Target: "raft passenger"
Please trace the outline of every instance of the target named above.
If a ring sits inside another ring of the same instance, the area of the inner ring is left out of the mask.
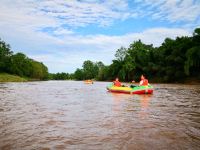
[[[121,87],[121,83],[117,77],[114,82],[113,80],[114,86]]]
[[[149,85],[148,81],[143,74],[142,76],[141,74],[141,80],[139,84],[139,86],[148,86]]]

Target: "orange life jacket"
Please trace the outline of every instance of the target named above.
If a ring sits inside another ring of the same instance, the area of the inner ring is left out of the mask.
[[[121,85],[122,84],[118,81],[114,81],[114,86],[116,86],[120,87]]]
[[[143,81],[141,85],[142,86],[148,86],[148,80],[146,79],[141,80]]]

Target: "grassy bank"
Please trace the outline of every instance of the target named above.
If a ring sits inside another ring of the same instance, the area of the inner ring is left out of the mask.
[[[0,82],[24,82],[28,80],[26,79],[15,75],[11,75],[6,73],[0,73]]]

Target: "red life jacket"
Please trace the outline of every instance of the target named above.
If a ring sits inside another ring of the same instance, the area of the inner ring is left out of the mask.
[[[120,87],[121,85],[122,84],[118,81],[114,81],[114,86],[116,86]]]
[[[146,79],[141,80],[143,81],[141,85],[139,86],[148,86],[148,80]]]

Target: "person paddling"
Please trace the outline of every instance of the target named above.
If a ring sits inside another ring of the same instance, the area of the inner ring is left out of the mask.
[[[142,76],[141,74],[141,81],[139,82],[139,86],[148,86],[149,85],[148,81],[143,74]],[[131,88],[138,87],[135,85],[130,85]],[[134,79],[132,82],[133,83],[135,83]]]
[[[121,81],[120,83],[118,78],[116,78],[114,82],[113,80],[114,86],[121,87]]]

